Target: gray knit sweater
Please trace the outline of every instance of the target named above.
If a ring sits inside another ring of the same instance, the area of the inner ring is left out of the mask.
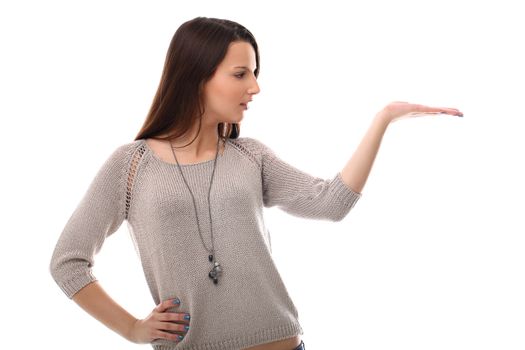
[[[191,314],[190,329],[181,342],[158,339],[151,343],[155,350],[236,350],[303,334],[298,318],[298,312],[287,291],[272,257],[270,233],[263,220],[263,207],[277,207],[294,216],[313,219],[339,221],[345,217],[361,196],[343,183],[339,173],[327,180],[312,176],[292,166],[281,159],[267,146],[254,138],[242,137],[227,141],[224,153],[218,156],[210,197],[215,253],[216,259],[224,270],[216,285],[207,275],[212,266],[198,232],[193,202],[176,165],[161,160],[149,147],[143,138],[117,147],[103,164],[85,194],[67,222],[58,240],[50,262],[50,271],[57,284],[69,298],[96,278],[92,273],[94,258],[101,248],[105,239],[117,230],[126,221],[155,304],[167,299],[178,297],[182,303],[168,311],[185,312]],[[212,248],[207,197],[214,160],[191,164],[181,164],[183,173],[195,197],[201,231],[207,248]]]

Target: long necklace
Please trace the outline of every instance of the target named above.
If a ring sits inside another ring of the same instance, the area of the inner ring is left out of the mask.
[[[218,279],[222,274],[222,268],[220,264],[215,260],[215,254],[211,214],[210,197],[211,188],[214,176],[219,149],[219,145],[220,137],[217,143],[217,149],[212,173],[208,193],[208,203],[210,222],[210,226],[212,247],[211,250],[206,247],[204,240],[201,233],[199,221],[197,211],[195,199],[193,194],[188,184],[185,179],[180,166],[177,159],[170,139],[170,144],[172,151],[174,157],[176,161],[181,175],[192,197],[194,206],[195,214],[197,220],[197,224],[199,233],[203,246],[209,254],[207,259],[212,263],[213,267],[210,271],[208,275],[210,279],[212,279],[214,284],[218,284]]]

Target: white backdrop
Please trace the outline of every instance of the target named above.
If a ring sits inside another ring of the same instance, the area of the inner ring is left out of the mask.
[[[384,1],[361,2],[307,1],[256,2],[92,1],[7,1],[0,4],[0,109],[4,156],[0,181],[2,206],[1,271],[2,348],[83,349],[147,349],[151,346],[130,343],[91,317],[63,294],[47,271],[52,251],[66,222],[104,160],[119,145],[132,141],[142,124],[158,84],[167,49],[173,33],[183,22],[198,16],[225,18],[244,24],[257,38],[261,56],[259,83],[261,90],[245,113],[240,136],[256,137],[274,149],[284,160],[313,175],[330,178],[343,168],[366,132],[375,114],[388,103],[396,100],[461,109],[465,117],[431,116],[403,120],[389,125],[360,201],[344,220],[336,223],[296,218],[275,208],[265,209],[266,223],[271,232],[274,258],[299,313],[307,349],[523,349],[525,345],[525,243],[523,165],[523,101],[525,77],[523,35],[525,25],[517,1]],[[136,317],[145,317],[154,306],[125,224],[107,240],[96,261],[95,274],[109,294]],[[279,122],[281,130],[270,127]]]

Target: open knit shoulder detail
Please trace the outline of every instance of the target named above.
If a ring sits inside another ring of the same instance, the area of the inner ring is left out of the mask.
[[[126,200],[125,211],[125,219],[128,220],[128,216],[131,206],[132,200],[132,196],[134,184],[138,172],[139,164],[141,163],[144,154],[146,150],[146,146],[144,143],[140,143],[138,147],[135,148],[131,158],[127,174]]]
[[[240,152],[248,157],[251,161],[255,163],[260,170],[262,170],[264,157],[271,157],[273,154],[268,147],[258,140],[250,137],[242,137],[237,139],[230,139],[231,144]]]

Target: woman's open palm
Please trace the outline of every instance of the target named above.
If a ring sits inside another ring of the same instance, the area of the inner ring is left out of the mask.
[[[438,107],[434,107],[417,104],[412,104],[407,102],[401,101],[395,101],[390,103],[385,107],[379,113],[383,117],[389,122],[396,121],[402,119],[432,114],[446,114],[459,116],[463,116],[462,112],[455,108]]]

